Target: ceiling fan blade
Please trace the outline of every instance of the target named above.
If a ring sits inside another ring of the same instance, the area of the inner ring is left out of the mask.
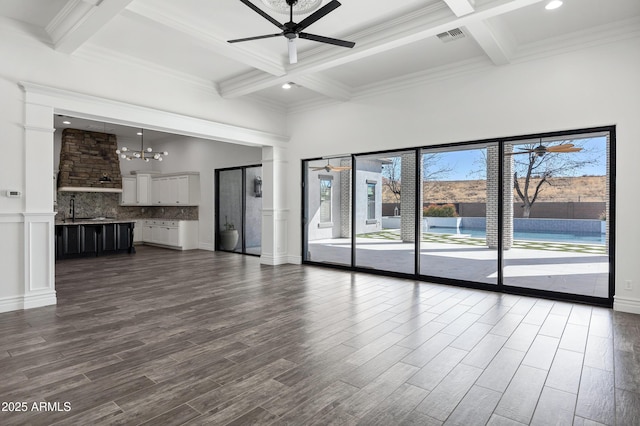
[[[311,172],[312,171],[316,171],[325,170],[326,165],[321,167],[310,167]]]
[[[272,34],[259,36],[244,38],[240,39],[228,40],[228,43],[233,43],[249,41],[254,40],[269,38],[275,37],[284,35],[282,34],[284,33],[280,33],[276,34]]]
[[[339,46],[343,47],[352,48],[355,46],[355,42],[346,41],[338,39],[322,36],[302,32],[297,35],[301,38],[310,40]]]
[[[297,33],[298,32],[303,30],[340,6],[342,5],[338,0],[334,0],[319,9],[296,25],[295,29]]]
[[[568,150],[574,148],[574,145],[572,144],[568,144],[564,145],[560,145],[548,147],[547,150],[550,152],[559,152]]]
[[[565,153],[578,152],[582,150],[582,148],[572,148],[568,149],[560,151],[552,151],[554,152],[561,153]]]
[[[272,23],[279,28],[284,29],[283,25],[275,19],[269,15],[261,9],[256,6],[248,0],[239,0],[243,3]]]
[[[288,39],[288,43],[289,63],[292,64],[296,64],[297,62],[297,49],[296,45],[295,38],[293,39]]]
[[[332,166],[331,169],[335,171],[342,171],[351,170],[351,167],[349,166]]]

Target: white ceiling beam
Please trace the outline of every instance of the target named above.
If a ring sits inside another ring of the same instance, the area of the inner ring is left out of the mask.
[[[348,101],[351,99],[352,95],[350,88],[339,82],[329,78],[315,74],[306,74],[295,79],[295,83],[330,98],[342,101]]]
[[[365,58],[398,47],[424,39],[455,28],[465,27],[476,22],[480,22],[534,4],[539,3],[545,0],[496,0],[477,8],[474,13],[459,17],[452,17],[448,10],[426,14],[412,20],[400,23],[391,21],[384,24],[384,31],[379,27],[369,30],[369,35],[361,37],[355,37],[356,45],[355,49],[343,49],[337,54],[335,48],[320,48],[315,50],[310,54],[299,55],[299,62],[288,69],[287,75],[275,78],[261,74],[249,73],[219,83],[221,96],[228,98],[240,97],[288,81],[294,81],[299,77],[318,72]]]
[[[49,23],[45,29],[51,38],[55,50],[65,53],[71,54],[86,42],[110,21],[127,7],[134,0],[69,0],[63,8]]]
[[[173,16],[168,15],[164,13],[158,8],[154,8],[144,4],[136,2],[131,5],[124,14],[135,19],[143,19],[152,23],[159,24],[166,30],[166,27],[190,37],[197,44],[215,54],[220,55],[275,76],[281,76],[285,74],[286,70],[281,58],[274,58],[265,54],[250,52],[245,48],[237,45],[233,46],[215,34],[203,31],[198,29],[187,22],[182,21]]]
[[[505,65],[510,63],[512,54],[515,52],[513,39],[506,28],[499,30],[493,25],[486,21],[481,22],[474,22],[465,26],[465,32],[474,38],[480,47],[495,65]]]
[[[453,12],[456,16],[460,17],[475,12],[475,0],[444,0],[447,5]]]

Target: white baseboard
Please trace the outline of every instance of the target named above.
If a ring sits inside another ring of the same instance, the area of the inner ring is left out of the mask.
[[[57,305],[57,300],[55,291],[50,291],[52,292],[41,293],[25,296],[17,296],[0,298],[0,313],[34,308],[53,305]]]
[[[298,265],[302,264],[302,256],[288,256],[288,263],[292,264],[296,264]]]
[[[262,254],[260,258],[260,263],[263,264],[273,266],[285,264],[289,263],[288,260],[288,256],[271,256]]]
[[[614,296],[614,303],[613,310],[617,311],[636,314],[640,314],[640,300],[633,298],[626,298],[618,296]]]
[[[202,250],[213,251],[215,251],[215,247],[214,244],[210,243],[204,243],[200,242],[198,248]]]
[[[18,310],[22,310],[24,306],[24,301],[22,295],[17,297],[8,297],[0,298],[0,313],[14,311]]]

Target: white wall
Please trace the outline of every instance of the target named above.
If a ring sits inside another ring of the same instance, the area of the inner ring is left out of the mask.
[[[300,253],[300,227],[295,219],[300,216],[300,159],[356,152],[366,152],[534,133],[612,125],[617,125],[617,175],[616,308],[640,312],[640,263],[636,260],[640,249],[640,220],[635,206],[640,178],[640,55],[640,38],[634,38],[563,54],[489,69],[370,97],[361,97],[342,104],[294,114],[289,117],[289,130],[291,147],[288,151],[289,161],[288,200],[291,218],[288,243],[291,257]],[[625,280],[632,280],[633,290],[624,290]]]
[[[153,144],[153,149],[161,151],[166,151],[170,154],[161,162],[153,162],[154,170],[164,173],[191,171],[200,172],[201,199],[199,209],[199,242],[200,248],[214,250],[214,232],[215,194],[214,169],[247,165],[260,164],[262,157],[262,149],[258,147],[243,146],[220,142],[179,136],[168,139]]]

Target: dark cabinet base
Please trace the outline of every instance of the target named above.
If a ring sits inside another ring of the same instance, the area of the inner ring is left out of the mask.
[[[125,223],[89,224],[74,224],[56,225],[56,259],[61,259],[92,256],[96,256],[119,253],[135,253],[135,248],[133,242],[134,222],[127,222]]]

